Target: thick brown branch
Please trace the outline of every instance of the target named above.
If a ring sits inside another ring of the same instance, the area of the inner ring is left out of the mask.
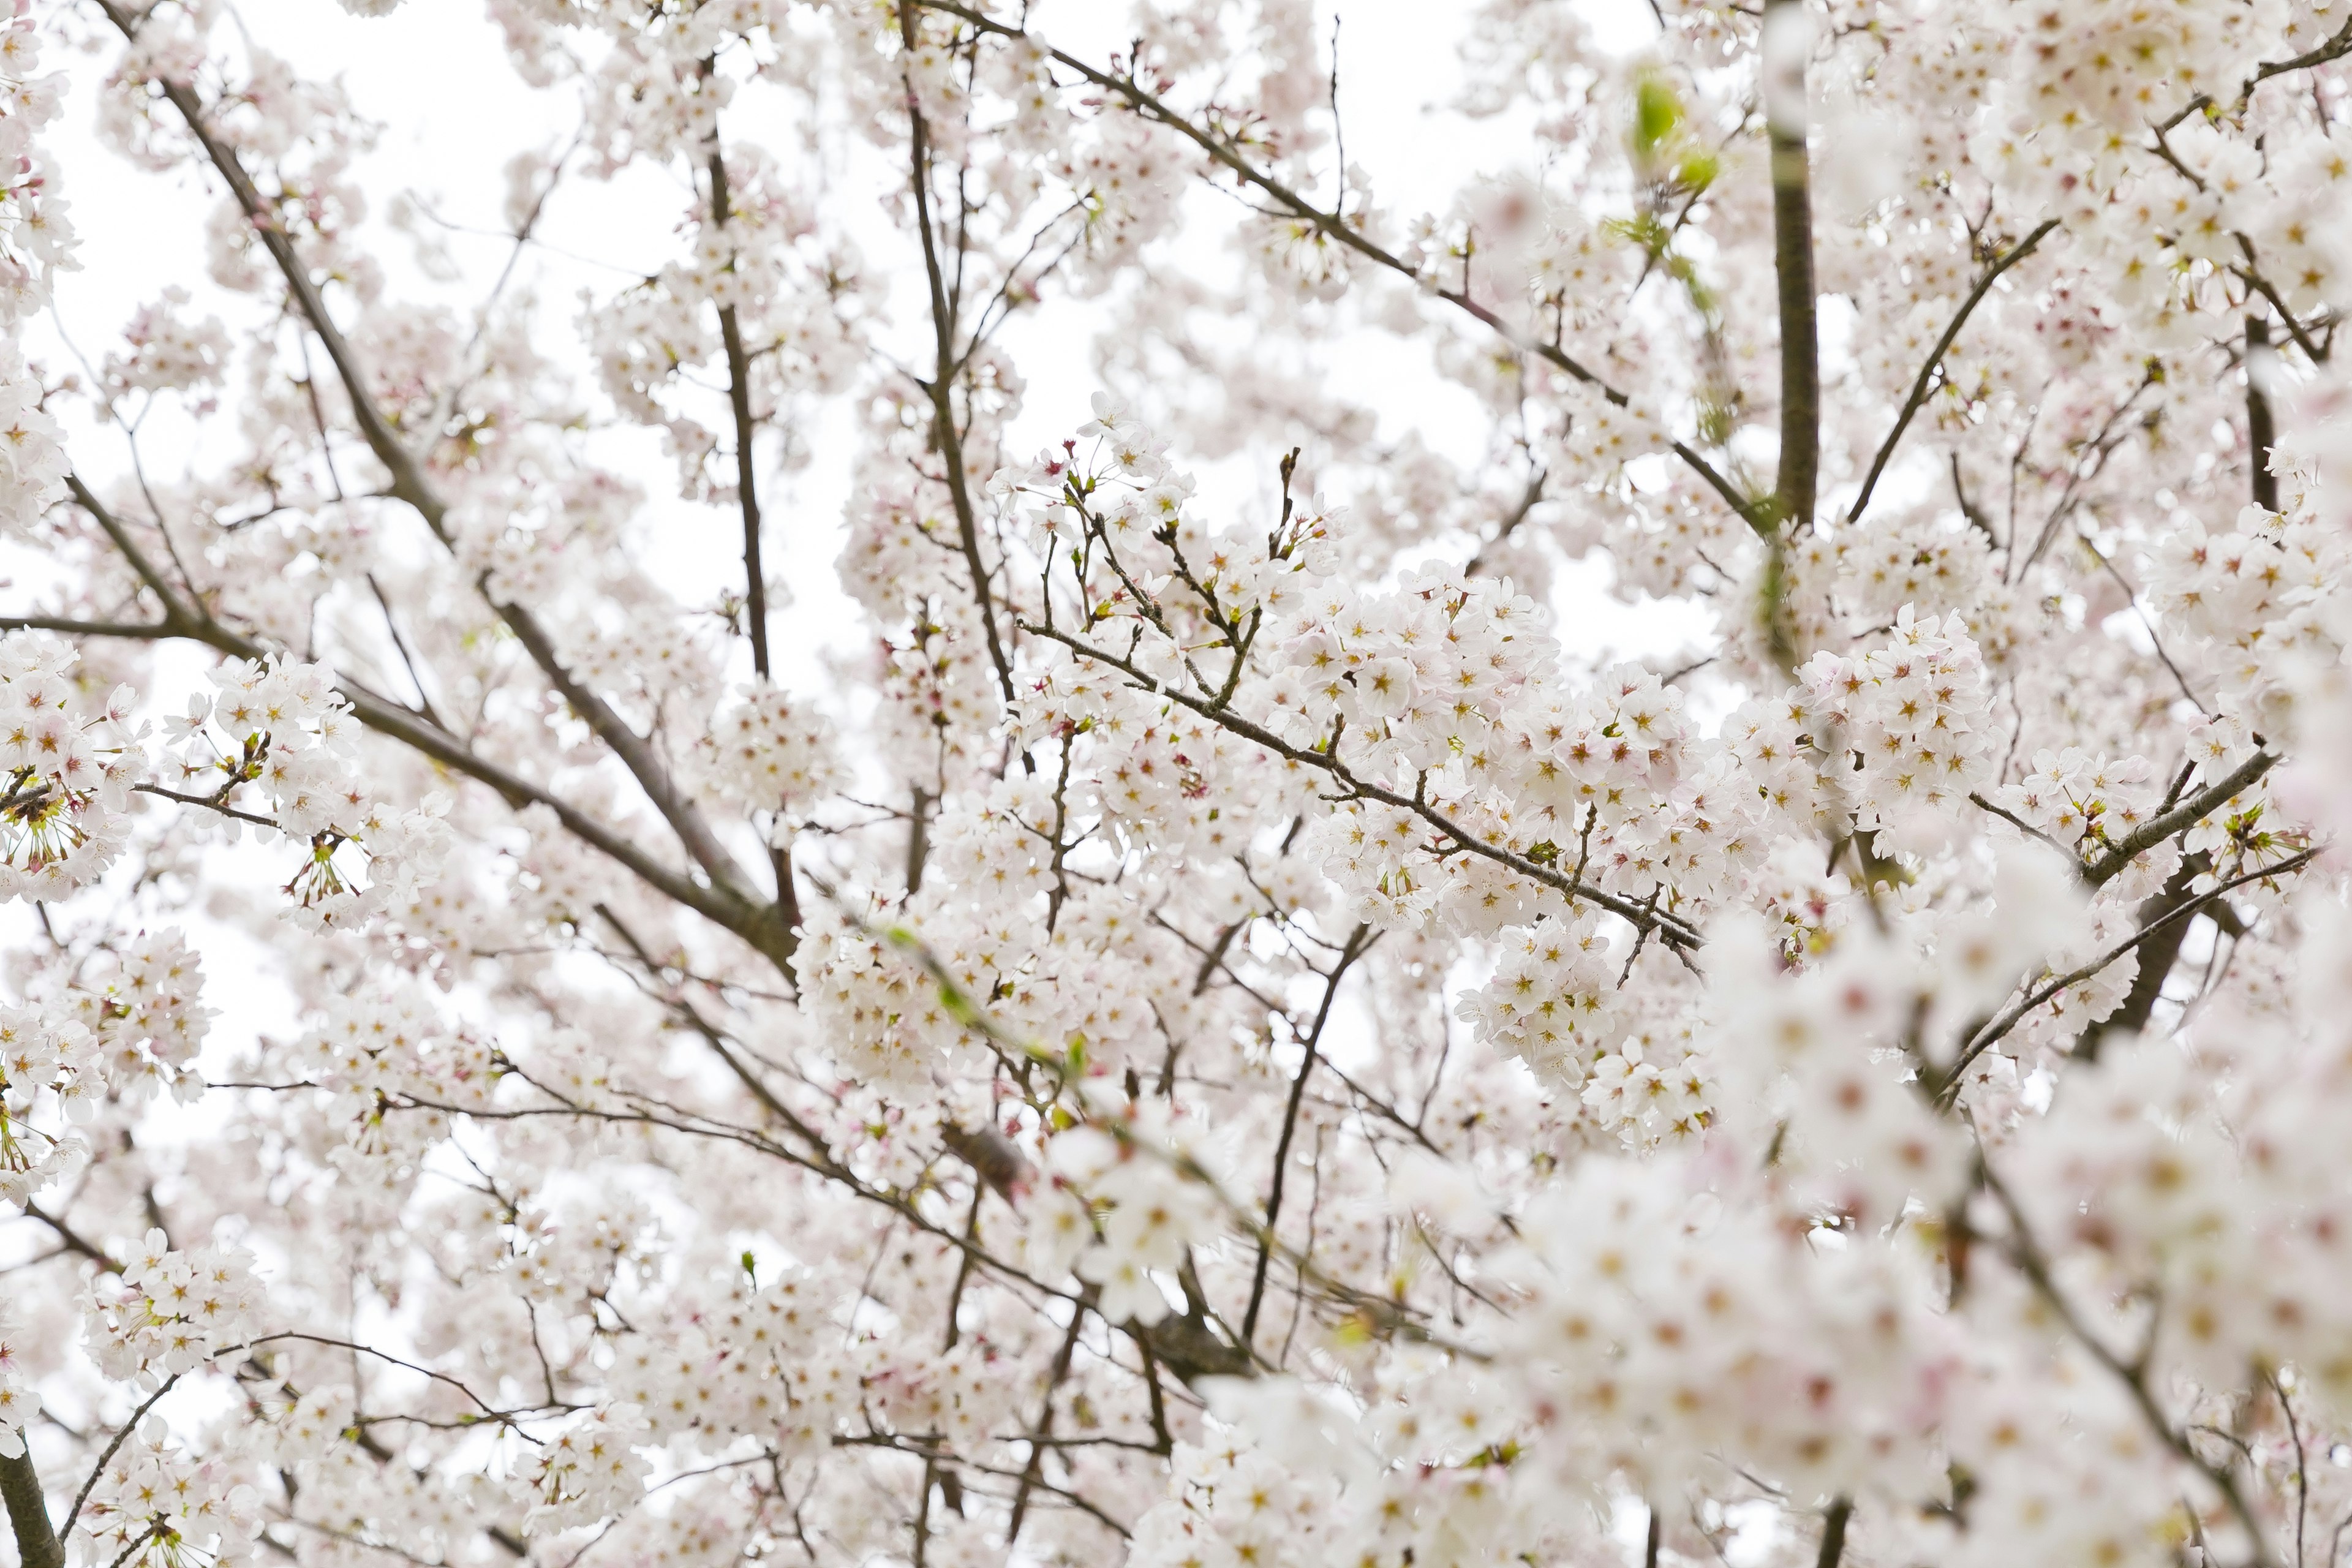
[[[1817,306],[1811,237],[1806,121],[1802,84],[1803,59],[1801,53],[1791,62],[1796,82],[1768,98],[1792,94],[1793,102],[1774,104],[1768,131],[1774,208],[1775,260],[1780,336],[1780,446],[1774,500],[1777,525],[1784,530],[1807,528],[1812,521],[1817,489],[1820,445],[1820,391]],[[1801,23],[1801,0],[1766,0],[1766,29]]]
[[[2271,451],[2275,443],[2275,424],[2267,387],[2275,362],[2266,321],[2251,313],[2245,319],[2246,347],[2244,360],[2252,495],[2256,504],[2272,512],[2279,511],[2277,483],[2268,466]]]
[[[2135,916],[2141,930],[2160,926],[2159,933],[2141,944],[2138,969],[2129,990],[2115,1012],[2084,1030],[2074,1046],[2074,1057],[2095,1061],[2108,1036],[2139,1034],[2146,1026],[2176,963],[2191,921],[2166,918],[2196,897],[2190,890],[2191,882],[2212,868],[2210,856],[2200,852],[2184,858],[2157,894],[2143,901]]]
[[[2083,868],[2082,878],[2093,887],[2101,886],[2126,868],[2140,853],[2189,827],[2261,778],[2278,760],[2275,754],[2259,751],[2223,778],[2169,811],[2162,813],[2115,843],[2106,853]]]
[[[1847,1531],[1853,1510],[1851,1498],[1840,1496],[1832,1502],[1825,1514],[1823,1532],[1817,1558],[1817,1568],[1839,1568],[1844,1548]]]
[[[1985,1051],[2012,1030],[2025,1016],[2069,987],[2095,976],[2126,954],[2163,937],[2176,923],[2184,922],[2224,894],[2240,887],[2296,872],[2319,856],[2319,848],[2301,852],[2273,865],[2253,868],[2225,881],[2208,892],[2178,904],[2140,928],[2134,935],[2080,967],[2033,987],[1985,1026],[1966,1045],[1937,1089],[1936,1099],[1947,1106],[1955,1100],[1967,1068]]]
[[[65,1568],[66,1556],[47,1512],[45,1491],[29,1450],[13,1458],[0,1458],[0,1497],[9,1515],[22,1568]]]

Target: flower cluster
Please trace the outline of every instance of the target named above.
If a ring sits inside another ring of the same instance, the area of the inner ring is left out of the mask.
[[[129,792],[143,773],[145,762],[131,716],[135,694],[120,687],[101,700],[71,678],[79,655],[62,640],[38,633],[13,633],[0,639],[0,766],[7,786],[0,797],[0,888],[8,897],[56,898],[94,880],[113,862],[128,836]]]
[[[444,823],[447,797],[431,794],[414,805],[396,810],[369,788],[360,770],[352,710],[332,688],[331,673],[321,666],[276,659],[226,661],[211,673],[215,694],[191,698],[184,712],[169,720],[174,784],[236,821],[258,820],[231,805],[248,788],[268,806],[267,825],[307,847],[307,856],[285,887],[299,916],[318,930],[355,923],[388,905],[409,900],[436,877],[453,842]],[[366,849],[369,879],[362,885],[337,858],[343,846],[355,843]]]
[[[697,1564],[1702,1563],[2170,1568],[2315,1561],[2352,1504],[2352,1194],[2338,1150],[2352,1093],[2344,836],[2352,830],[2352,383],[2332,349],[2352,288],[2352,32],[2343,0],[1657,1],[1629,54],[1586,5],[1503,0],[1362,19],[1400,58],[1459,49],[1463,92],[1411,124],[1435,183],[1419,212],[1354,136],[1367,89],[1307,0],[1137,0],[1076,27],[1011,4],[487,0],[488,58],[435,20],[348,0],[335,79],[315,80],[217,6],[97,7],[52,79],[29,11],[0,26],[0,899],[16,900],[0,1006],[0,1446],[18,1539],[114,1568],[601,1560]],[[124,322],[56,300],[78,374],[27,353],[71,246],[44,128],[87,98],[111,152],[210,207]],[[414,175],[412,51],[369,43],[373,25],[440,39],[489,189]],[[501,127],[562,122],[572,141],[497,146]]]
[[[173,1248],[162,1230],[150,1230],[138,1255],[113,1274],[114,1283],[98,1285],[86,1310],[85,1321],[93,1354],[110,1377],[159,1381],[190,1371],[215,1354],[244,1348],[258,1324],[263,1298],[247,1254],[236,1247]]]

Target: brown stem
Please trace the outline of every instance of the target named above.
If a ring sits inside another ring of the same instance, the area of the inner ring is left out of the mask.
[[[1825,1516],[1823,1532],[1817,1561],[1817,1568],[1839,1568],[1844,1547],[1847,1530],[1853,1510],[1852,1499],[1841,1495],[1832,1502]]]
[[[763,681],[771,677],[767,600],[761,551],[762,521],[757,494],[753,446],[755,427],[750,395],[750,368],[736,307],[730,303],[719,311],[730,377],[730,401],[735,427],[739,502],[742,518],[747,592],[745,614],[755,670]],[[707,162],[711,185],[710,207],[713,226],[724,228],[730,216],[730,188],[723,156],[715,147]]]
[[[1818,481],[1820,438],[1820,395],[1817,309],[1811,224],[1806,123],[1802,107],[1802,59],[1798,60],[1797,108],[1793,121],[1776,113],[1768,129],[1774,208],[1775,258],[1780,331],[1780,447],[1775,493],[1776,522],[1783,529],[1808,527],[1812,521]],[[1801,16],[1802,0],[1766,0],[1767,29],[1778,19]]]
[[[1242,1340],[1245,1347],[1252,1342],[1265,1289],[1272,1247],[1283,1200],[1288,1157],[1307,1083],[1315,1068],[1319,1040],[1346,971],[1370,944],[1371,927],[1360,922],[1351,934],[1326,980],[1326,988],[1314,1021],[1304,1042],[1304,1056],[1291,1089],[1275,1153],[1265,1212],[1265,1238],[1258,1248],[1251,1290],[1242,1325]]]
[[[960,373],[956,350],[956,304],[950,297],[931,218],[929,184],[931,162],[928,126],[909,80],[906,91],[910,131],[911,185],[927,276],[934,343],[934,375],[923,384],[932,406],[933,443],[940,456],[987,648],[1006,703],[1013,701],[1015,690],[1009,661],[997,624],[990,579],[981,551],[976,514],[964,466],[962,436],[954,413],[953,384]],[[909,53],[916,47],[914,0],[902,0],[899,20],[902,41]]]
[[[2247,380],[2246,395],[2252,489],[2254,502],[2272,513],[2279,511],[2277,482],[2267,465],[2275,439],[2274,418],[2266,385],[2274,360],[2266,320],[2250,313],[2245,320],[2246,348],[2244,368]]]
[[[1848,522],[1857,521],[1866,509],[1876,484],[1912,419],[1930,394],[1933,377],[1972,312],[2001,274],[2031,254],[2048,235],[2060,226],[2060,220],[2053,218],[2044,221],[1985,270],[1921,366],[1897,419],[1878,449],[1861,489],[1847,515]],[[1965,494],[1961,501],[1971,521],[1990,536],[1990,531],[1967,505]]]

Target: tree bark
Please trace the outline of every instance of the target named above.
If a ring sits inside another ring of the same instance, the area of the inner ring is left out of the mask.
[[[15,1458],[0,1458],[0,1500],[5,1500],[22,1568],[65,1568],[65,1554],[48,1514],[45,1491],[29,1450]]]

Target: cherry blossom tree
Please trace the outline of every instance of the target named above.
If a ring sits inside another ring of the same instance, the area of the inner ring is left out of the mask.
[[[1568,0],[1466,0],[1455,19],[1473,146],[1445,205],[1419,213],[1349,157],[1341,37],[1309,1],[489,0],[520,88],[575,119],[568,143],[507,148],[506,270],[412,291],[388,263],[415,215],[368,174],[379,124],[213,0],[21,0],[0,48],[1,893],[15,902],[0,1046],[0,1486],[24,1568],[387,1563],[1752,1564],[2340,1564],[2352,1536],[2352,925],[2335,837],[2352,818],[2352,391],[2331,351],[2352,291],[2352,12],[2336,0],[1653,0],[1627,47]],[[68,360],[43,320],[75,245],[60,116],[212,204],[184,279]],[[676,194],[665,261],[554,313],[514,279],[550,207],[644,175]],[[1598,582],[1715,628],[1688,658],[1595,660],[1574,627]],[[793,589],[831,574],[861,616],[856,651],[794,671]],[[839,558],[786,478],[823,455],[848,476]],[[1041,452],[1013,433],[1033,383],[1093,397]],[[1412,416],[1443,397],[1475,409],[1484,446],[1454,452]],[[354,58],[394,0],[343,0]],[[734,542],[685,550],[688,513]]]

